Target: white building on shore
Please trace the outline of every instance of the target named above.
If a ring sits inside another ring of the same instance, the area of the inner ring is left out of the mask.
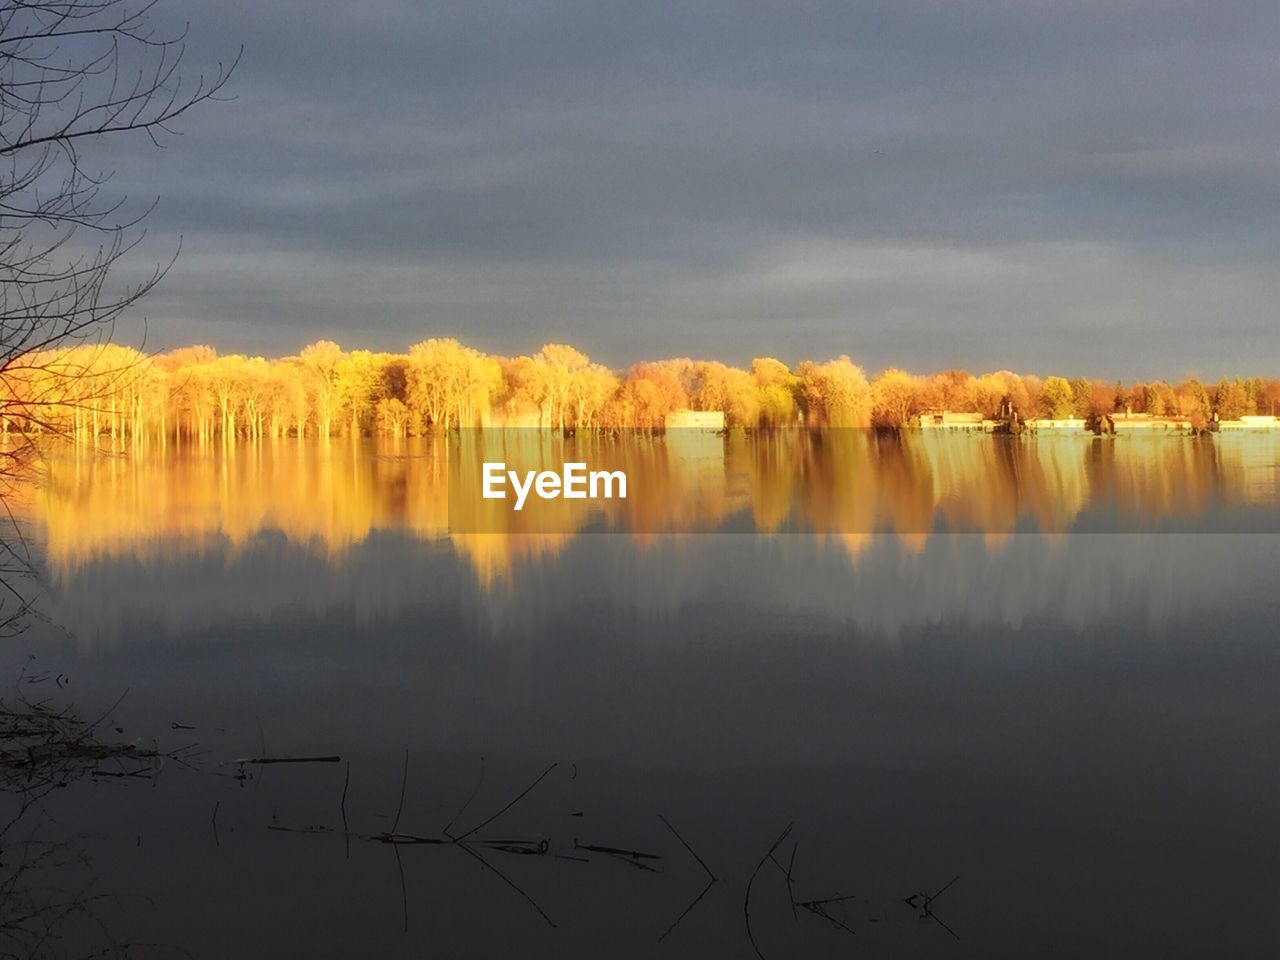
[[[1280,417],[1268,415],[1250,415],[1241,417],[1237,420],[1223,420],[1218,422],[1218,429],[1225,432],[1230,431],[1280,431]]]
[[[985,418],[980,412],[957,412],[945,410],[939,411],[922,412],[919,417],[919,426],[923,429],[937,429],[961,431],[993,432],[997,424],[996,420]]]
[[[1117,412],[1107,416],[1116,435],[1133,434],[1140,434],[1144,435],[1157,432],[1174,433],[1193,433],[1193,425],[1190,418],[1180,415],[1161,416],[1143,413],[1122,413]]]

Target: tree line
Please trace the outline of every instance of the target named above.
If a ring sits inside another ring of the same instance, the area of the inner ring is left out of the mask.
[[[957,369],[924,376],[891,367],[870,378],[847,356],[789,366],[774,358],[757,358],[747,370],[715,361],[681,358],[638,363],[623,371],[610,370],[569,345],[549,344],[530,356],[490,356],[450,338],[431,338],[413,345],[406,353],[347,351],[327,339],[311,344],[295,356],[272,359],[219,353],[203,345],[152,355],[114,344],[85,344],[36,354],[10,367],[0,387],[0,427],[6,433],[54,433],[84,440],[106,436],[141,443],[189,442],[203,446],[269,438],[390,436],[401,438],[456,427],[535,426],[559,430],[662,429],[668,416],[677,410],[722,411],[729,428],[768,429],[790,425],[901,428],[928,410],[977,412],[993,418],[1012,408],[1023,418],[1092,418],[1118,411],[1189,417],[1196,426],[1280,408],[1280,379],[1225,379],[1208,386],[1191,377],[1175,385],[1162,381],[1127,384],[1085,378],[1041,377],[1004,371],[975,375]]]

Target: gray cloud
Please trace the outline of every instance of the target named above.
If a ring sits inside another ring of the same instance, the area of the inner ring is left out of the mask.
[[[204,108],[166,152],[129,147],[106,157],[131,195],[163,197],[152,223],[156,251],[184,235],[184,256],[147,307],[152,346],[199,339],[230,349],[286,353],[319,336],[392,349],[441,331],[505,353],[534,349],[546,339],[570,339],[615,365],[650,355],[852,355],[871,367],[968,365],[1125,376],[1276,369],[1280,356],[1273,317],[1280,197],[1280,13],[1273,3],[1056,2],[646,5],[601,3],[184,4],[171,0],[164,15],[192,20],[193,52],[202,56],[247,47],[232,103]]]

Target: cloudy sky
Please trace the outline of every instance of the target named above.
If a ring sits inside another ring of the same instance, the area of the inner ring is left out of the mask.
[[[1009,0],[664,4],[482,0],[455,3],[163,0],[160,23],[191,21],[192,68],[245,47],[230,103],[206,105],[166,149],[112,148],[118,186],[137,196],[160,195],[147,244],[158,253],[182,235],[184,253],[162,288],[146,302],[151,348],[206,341],[225,351],[289,353],[322,336],[355,348],[400,349],[427,336],[448,334],[495,353],[529,352],[548,340],[570,341],[610,365],[669,355],[713,356],[740,363],[766,353],[788,361],[848,353],[871,370],[895,363],[924,371],[954,365],[1114,377],[1280,371],[1280,255],[1280,5],[1272,1],[1192,3],[1172,0]]]

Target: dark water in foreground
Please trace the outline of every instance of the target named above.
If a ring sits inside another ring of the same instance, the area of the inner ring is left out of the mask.
[[[416,486],[395,495],[410,505],[387,519],[376,457],[315,452],[259,470],[111,464],[31,500],[31,526],[47,572],[46,609],[62,630],[40,626],[5,648],[11,676],[30,652],[40,669],[70,676],[66,696],[99,713],[128,691],[111,715],[123,739],[199,748],[194,770],[171,762],[154,781],[85,780],[49,800],[50,815],[90,858],[100,914],[118,939],[149,945],[139,956],[763,957],[1274,956],[1280,943],[1279,539],[1271,535],[703,535],[450,539],[411,505]],[[500,811],[555,763],[534,789],[459,845],[378,843],[367,837],[391,830],[424,837],[466,833]],[[343,763],[240,768],[230,760],[265,755],[341,755]],[[645,852],[640,860],[583,846]]]

